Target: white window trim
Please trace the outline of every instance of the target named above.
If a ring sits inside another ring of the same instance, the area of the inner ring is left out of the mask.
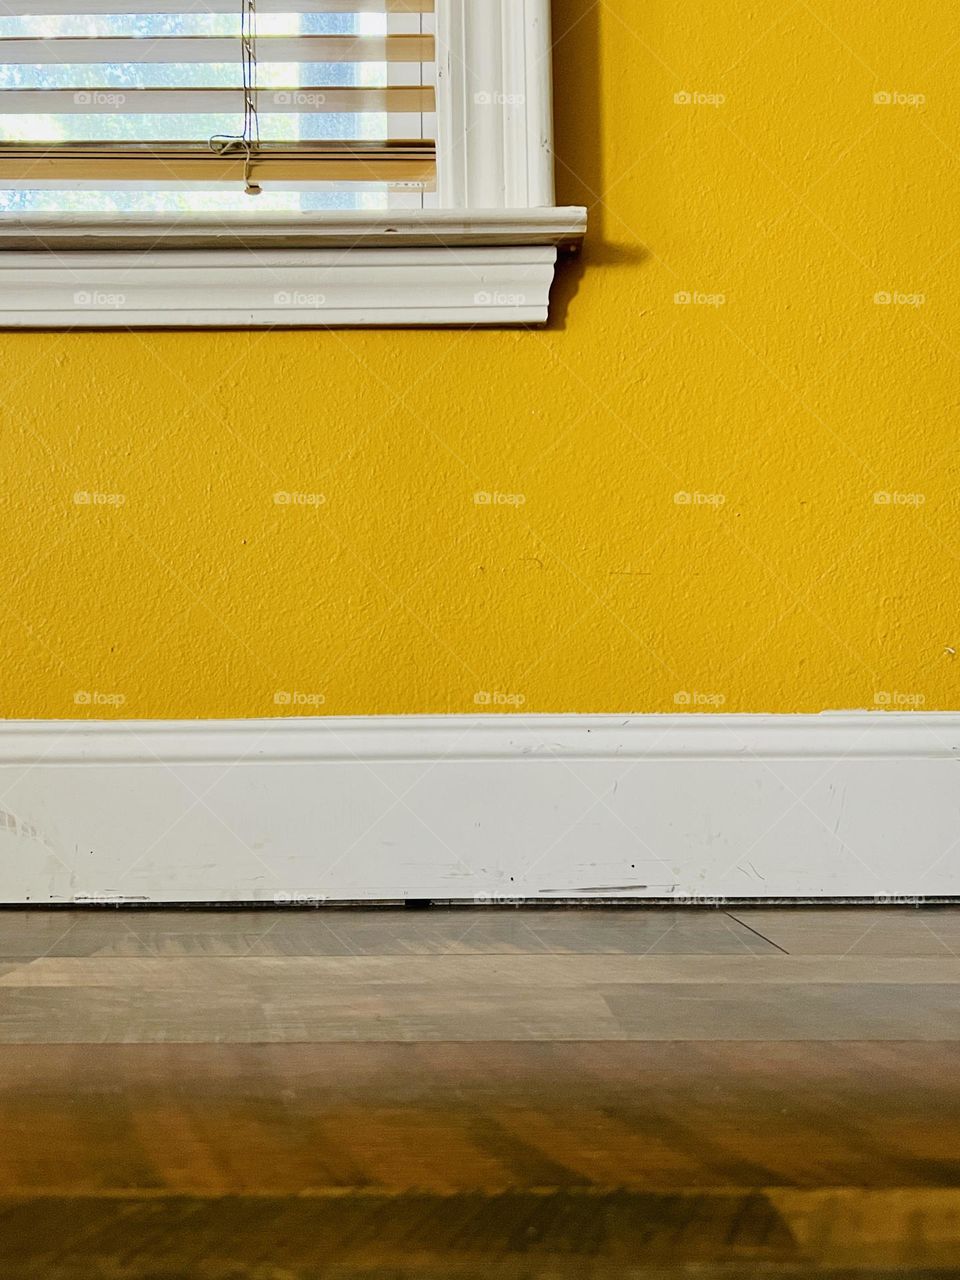
[[[440,209],[319,213],[307,219],[291,214],[178,221],[162,216],[129,218],[41,215],[0,224],[0,328],[308,327],[538,324],[546,321],[558,252],[577,244],[586,230],[586,209],[555,207],[552,132],[550,0],[437,0]]]
[[[555,203],[553,148],[552,58],[550,0],[436,0],[438,33],[437,76],[440,175],[440,205],[445,208],[513,208],[552,207]]]

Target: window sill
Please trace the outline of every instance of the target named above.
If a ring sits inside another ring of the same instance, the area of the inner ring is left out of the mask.
[[[375,214],[333,213],[311,217],[276,215],[254,221],[241,217],[208,223],[148,217],[124,220],[41,216],[0,226],[0,328],[198,328],[516,325],[545,323],[559,250],[577,246],[586,230],[586,211],[581,208],[540,208],[484,212],[432,211]]]

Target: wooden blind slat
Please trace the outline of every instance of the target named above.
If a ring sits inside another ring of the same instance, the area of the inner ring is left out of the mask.
[[[243,98],[241,89],[219,88],[170,88],[136,89],[105,86],[101,88],[0,90],[0,114],[43,115],[220,114],[242,111]],[[435,111],[435,90],[429,86],[371,88],[359,87],[297,86],[260,89],[258,95],[259,114],[370,113],[408,113],[431,112]]]
[[[1,13],[5,17],[62,16],[105,14],[111,15],[191,13],[221,13],[234,14],[238,12],[238,0],[154,0],[4,0]],[[258,0],[257,13],[299,13],[308,12],[337,14],[360,13],[413,14],[434,12],[435,0]]]
[[[239,37],[200,36],[94,37],[54,37],[43,39],[24,37],[0,38],[0,64],[22,65],[134,63],[138,64],[229,63],[240,61],[242,45]],[[258,62],[320,63],[355,62],[431,62],[434,58],[434,37],[427,35],[348,36],[317,35],[284,36],[264,35],[257,38]]]
[[[40,148],[34,144],[5,144],[0,150],[0,181],[13,181],[29,187],[31,180],[130,182],[194,181],[204,183],[237,183],[243,179],[244,162],[242,154],[221,155],[195,144],[100,144],[62,143]],[[303,180],[339,182],[406,183],[432,187],[436,173],[435,148],[430,143],[411,142],[407,144],[299,143],[265,146],[253,160],[252,175],[255,179],[289,182]]]

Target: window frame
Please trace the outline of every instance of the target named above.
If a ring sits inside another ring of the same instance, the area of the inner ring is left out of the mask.
[[[0,224],[0,328],[236,328],[535,324],[547,321],[550,289],[559,251],[577,247],[586,229],[586,209],[555,207],[553,147],[550,0],[436,0],[438,206],[381,211],[319,211],[310,215],[245,215],[190,218],[33,215]]]

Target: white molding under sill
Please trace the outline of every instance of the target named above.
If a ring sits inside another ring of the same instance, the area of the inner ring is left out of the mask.
[[[0,250],[0,329],[290,328],[532,325],[546,323],[558,252],[553,245],[505,246],[497,247],[307,248],[271,249],[165,249],[148,252],[117,248],[96,251]]]

